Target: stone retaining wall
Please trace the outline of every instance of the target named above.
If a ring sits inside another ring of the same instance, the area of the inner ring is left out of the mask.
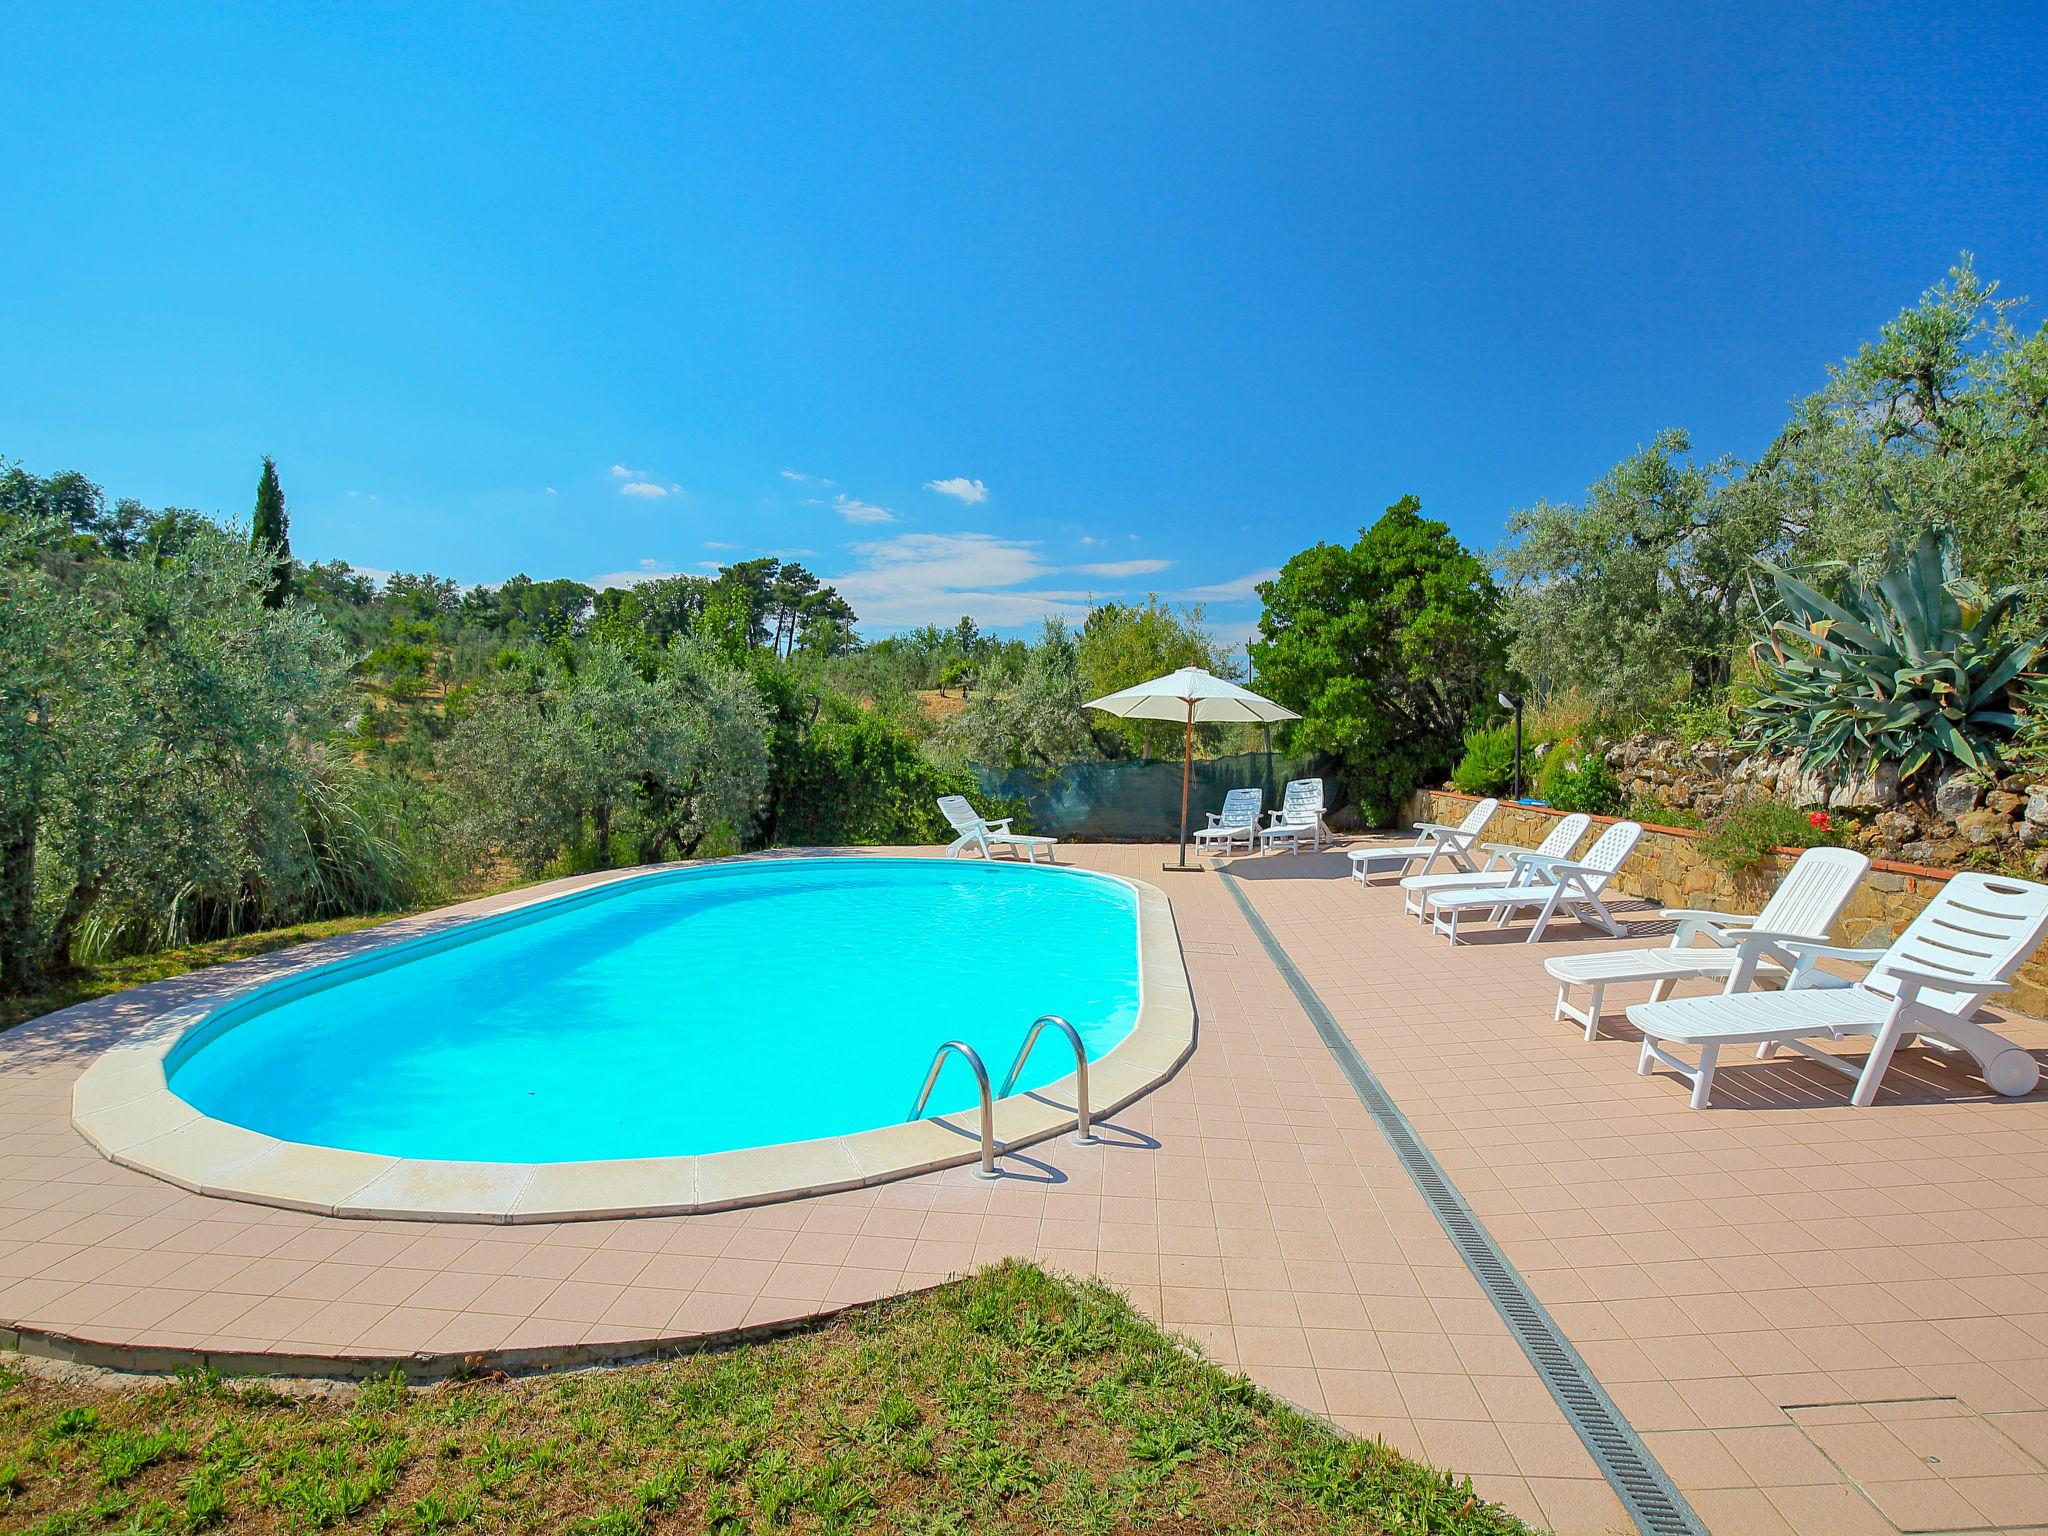
[[[1797,854],[1789,849],[1738,878],[1701,851],[1695,830],[1647,826],[1645,834],[1615,880],[1625,892],[1673,907],[1704,907],[1740,912],[1756,912]],[[1836,942],[1861,946],[1882,946],[1903,930],[1954,872],[1879,859],[1853,895],[1835,931]],[[1560,813],[1547,808],[1503,804],[1487,831],[1486,840],[1537,845]],[[2048,944],[2023,965],[2011,994],[1994,1000],[1998,1005],[2048,1017]],[[1423,790],[1410,799],[1405,821],[1461,822],[1476,798],[1447,790]],[[1596,818],[1592,835],[1617,818]]]
[[[1936,868],[1977,867],[2048,878],[2048,787],[2036,770],[1980,774],[1956,768],[1900,786],[1895,763],[1879,763],[1859,772],[1831,777],[1805,767],[1799,758],[1746,754],[1726,743],[1687,744],[1645,732],[1609,746],[1604,753],[1628,802],[1647,800],[1709,820],[1749,798],[1777,799],[1797,808],[1828,810],[1847,843],[1874,857]]]

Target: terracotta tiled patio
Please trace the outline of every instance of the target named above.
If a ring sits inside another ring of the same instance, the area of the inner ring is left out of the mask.
[[[341,1220],[196,1197],[102,1160],[68,1125],[70,1084],[98,1050],[144,1020],[212,989],[374,942],[362,935],[92,1003],[0,1035],[0,1315],[32,1347],[198,1351],[227,1360],[620,1348],[779,1322],[928,1283],[1008,1254],[1107,1278],[1145,1310],[1283,1397],[1473,1476],[1481,1492],[1565,1533],[1628,1530],[1631,1522],[1216,875],[1160,875],[1157,848],[1079,847],[1076,862],[1155,881],[1171,896],[1201,1020],[1198,1050],[1174,1080],[1113,1118],[1099,1148],[1052,1141],[1013,1156],[993,1186],[958,1170],[857,1191],[715,1215],[512,1227]],[[1635,1042],[1624,1025],[1592,1045],[1551,1018],[1543,955],[1597,942],[1569,924],[1538,947],[1479,936],[1454,951],[1400,917],[1398,896],[1348,881],[1341,856],[1237,859],[1232,877],[1697,1513],[1717,1533],[2048,1530],[2048,1091],[2006,1102],[1923,1052],[1901,1054],[1874,1109],[1848,1109],[1844,1079],[1806,1062],[1724,1065],[1711,1112],[1690,1112],[1681,1084],[1634,1075]],[[2004,1028],[2029,1048],[2048,1051],[2048,1024],[2016,1017]],[[1641,936],[1660,933],[1654,912],[1623,910]]]

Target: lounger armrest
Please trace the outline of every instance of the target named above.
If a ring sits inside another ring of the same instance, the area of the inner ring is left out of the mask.
[[[1010,834],[1013,817],[1006,817],[994,820],[985,820],[982,825],[985,831],[995,833]]]
[[[1981,997],[2009,989],[2011,980],[1965,978],[1941,972],[1922,970],[1904,965],[1892,965],[1872,973],[1874,977],[1880,975],[1890,978],[1909,988],[1977,994]]]
[[[1799,955],[1816,959],[1832,958],[1865,965],[1874,964],[1890,952],[1888,948],[1856,947],[1835,945],[1806,935],[1751,929],[1742,934],[1743,943],[1761,945],[1792,951]]]
[[[1746,928],[1757,920],[1756,915],[1724,912],[1712,909],[1665,908],[1660,910],[1659,917],[1673,921],[1693,920],[1713,923],[1717,926],[1739,925]]]

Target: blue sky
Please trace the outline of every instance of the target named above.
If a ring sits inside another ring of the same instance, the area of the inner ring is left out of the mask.
[[[2008,291],[2048,299],[2048,15],[2037,5],[1402,7],[1270,5],[819,7],[3,6],[0,456],[88,472],[115,494],[245,516],[262,452],[279,457],[300,555],[494,581],[516,572],[620,580],[777,550],[838,581],[873,628],[973,615],[998,627],[1144,590],[1200,598],[1234,639],[1257,610],[1248,583],[1316,539],[1346,539],[1404,491],[1484,548],[1515,506],[1570,495],[1664,425],[1687,426],[1702,452],[1758,452],[1798,395],[1969,248]]]

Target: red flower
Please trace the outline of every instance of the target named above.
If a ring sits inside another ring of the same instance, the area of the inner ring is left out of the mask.
[[[1828,812],[1822,811],[1815,811],[1810,814],[1809,819],[1810,826],[1816,829],[1824,831],[1829,830],[1831,826],[1831,818]]]

